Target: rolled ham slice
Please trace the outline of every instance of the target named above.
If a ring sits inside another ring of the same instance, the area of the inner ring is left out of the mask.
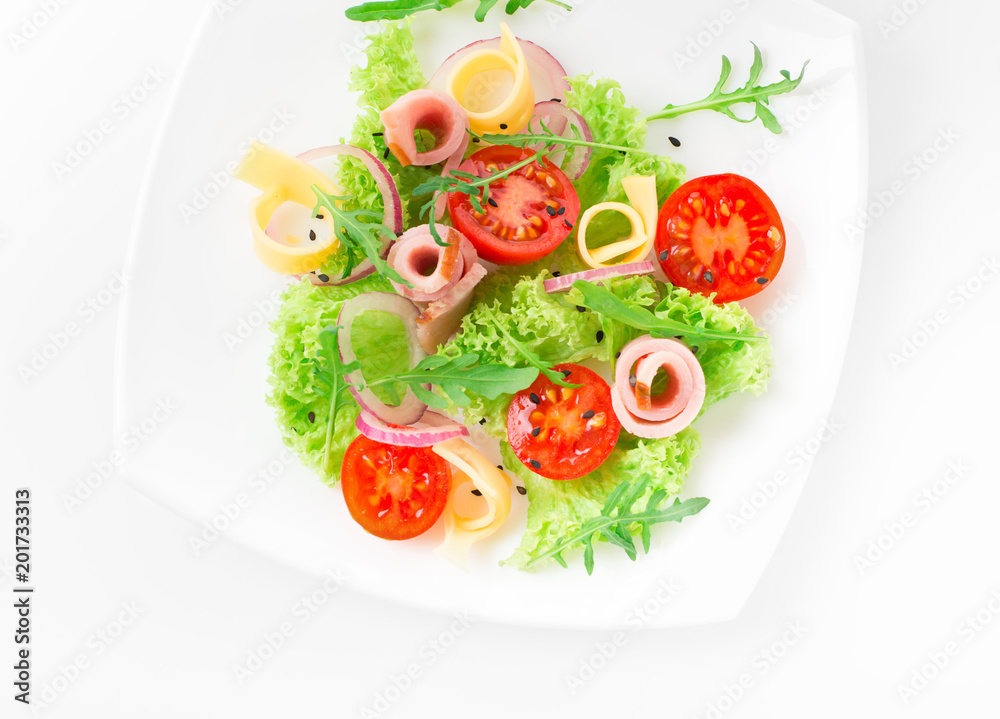
[[[415,302],[432,302],[441,298],[460,281],[465,271],[465,257],[461,250],[462,243],[471,244],[460,232],[448,226],[438,226],[438,232],[449,246],[443,247],[437,244],[427,225],[412,228],[400,236],[389,251],[388,264],[399,273],[401,277],[411,283],[412,288],[392,280],[392,284],[399,294]]]
[[[703,405],[706,391],[704,373],[697,359],[688,347],[675,339],[655,339],[647,334],[627,344],[622,350],[616,366],[615,384],[612,388],[612,405],[623,427],[636,436],[648,438],[662,438],[674,435],[689,425],[697,416]],[[666,371],[668,378],[667,390],[658,395],[652,395],[650,388],[657,373],[661,368]]]
[[[457,157],[460,162],[469,142],[469,123],[466,111],[454,98],[438,90],[421,89],[408,92],[379,114],[384,127],[384,141],[402,165],[432,165]],[[414,134],[417,129],[431,132],[435,139],[435,146],[427,152],[417,152]]]
[[[477,252],[469,240],[462,236],[460,246],[464,269],[462,278],[442,296],[429,304],[417,318],[417,336],[422,348],[429,353],[437,352],[438,346],[448,341],[460,328],[462,319],[468,310],[474,288],[487,274],[486,270],[479,261]]]

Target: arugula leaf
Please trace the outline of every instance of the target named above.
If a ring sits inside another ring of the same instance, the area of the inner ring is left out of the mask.
[[[365,22],[379,20],[397,20],[421,11],[432,10],[440,11],[458,4],[462,0],[376,0],[348,8],[344,15],[350,20]],[[476,10],[475,17],[478,22],[483,22],[487,14],[499,0],[479,0],[479,5]],[[517,9],[529,7],[535,0],[509,0],[504,11],[511,16]],[[544,0],[567,10],[572,10],[571,6],[559,0]]]
[[[679,321],[661,317],[644,308],[630,306],[606,289],[584,280],[577,280],[572,287],[583,295],[579,303],[601,315],[647,332],[655,338],[674,337],[679,335],[697,339],[739,341],[765,341],[766,337],[761,335],[719,331],[690,325]]]
[[[635,153],[648,154],[648,151],[640,148],[596,142],[583,139],[575,125],[569,125],[575,135],[568,137],[555,133],[544,121],[538,120],[541,128],[537,133],[528,132],[524,133],[504,134],[485,133],[481,135],[471,133],[474,137],[478,137],[481,141],[492,144],[507,144],[519,147],[540,143],[547,145],[579,146],[614,151],[622,153]],[[529,122],[529,126],[532,121],[534,117]]]
[[[552,382],[560,386],[572,389],[578,388],[583,385],[567,383],[562,373],[557,371],[544,362],[538,354],[517,340],[513,336],[497,319],[492,309],[483,305],[482,311],[489,318],[496,328],[527,362],[536,368]]]
[[[411,288],[413,284],[406,280],[382,258],[383,236],[391,241],[396,239],[395,233],[383,224],[383,214],[370,209],[345,210],[338,204],[355,199],[349,196],[328,195],[315,184],[311,188],[318,199],[312,214],[318,215],[320,208],[324,208],[331,213],[334,221],[334,234],[346,254],[347,261],[343,277],[348,277],[353,269],[359,264],[363,256],[369,260],[379,274]]]
[[[709,504],[708,498],[692,498],[682,501],[678,498],[670,505],[661,507],[668,494],[662,487],[652,493],[641,511],[633,511],[633,506],[645,492],[650,482],[650,475],[644,473],[634,485],[628,480],[622,481],[608,496],[600,514],[585,521],[578,531],[560,541],[550,549],[528,560],[527,567],[549,558],[554,559],[564,567],[568,566],[561,553],[577,545],[582,545],[584,549],[584,562],[588,575],[593,574],[594,562],[593,539],[603,539],[623,549],[632,561],[636,560],[637,552],[631,532],[635,524],[641,536],[644,553],[649,551],[651,536],[651,527],[656,524],[671,521],[679,522],[685,517],[697,514]]]
[[[803,78],[808,61],[804,63],[798,77],[793,79],[788,71],[781,71],[783,80],[767,85],[756,85],[763,68],[763,61],[761,53],[757,45],[752,43],[754,48],[754,57],[749,78],[746,84],[729,93],[723,92],[723,88],[730,76],[732,69],[731,63],[727,56],[722,56],[722,68],[720,78],[713,90],[706,98],[697,102],[676,106],[668,103],[661,112],[647,117],[647,121],[672,118],[698,110],[709,109],[719,112],[741,123],[750,123],[757,119],[770,131],[775,134],[780,134],[782,129],[777,119],[767,106],[771,97],[790,92],[799,86]],[[735,104],[753,104],[756,115],[747,119],[738,117],[730,107]]]
[[[337,335],[341,328],[337,325],[332,325],[325,328],[318,336],[320,347],[318,357],[312,361],[315,363],[315,382],[329,401],[329,408],[324,448],[323,467],[328,468],[331,443],[336,423],[336,416],[339,409],[353,401],[349,394],[345,399],[344,394],[350,385],[344,376],[361,368],[360,363],[356,360],[346,365],[341,359],[337,343]]]
[[[489,184],[504,177],[544,156],[545,149],[507,167],[482,177],[460,170],[453,170],[448,174],[430,177],[413,190],[413,196],[431,194],[430,199],[421,207],[420,215],[429,215],[428,223],[430,232],[436,243],[441,246],[447,245],[436,230],[434,211],[439,195],[451,192],[459,192],[469,195],[472,206],[478,212],[484,212],[483,204],[489,200]]]
[[[428,383],[440,387],[447,397],[457,405],[465,407],[471,405],[471,399],[464,391],[469,390],[490,400],[506,394],[514,394],[531,385],[537,377],[538,371],[532,368],[516,368],[498,364],[478,364],[480,357],[477,353],[467,353],[451,359],[438,355],[428,355],[407,372],[388,376],[369,383],[370,387],[392,382],[404,382],[423,402],[436,409],[445,409],[448,404],[446,400],[422,386]]]

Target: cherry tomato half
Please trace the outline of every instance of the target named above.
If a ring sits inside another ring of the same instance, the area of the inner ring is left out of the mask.
[[[612,407],[610,387],[599,375],[580,365],[568,363],[557,365],[554,369],[563,373],[569,383],[583,385],[575,390],[556,385],[541,373],[529,388],[516,394],[509,408],[507,426],[508,439],[516,455],[524,465],[538,474],[556,480],[576,479],[596,469],[607,457],[614,447],[620,433],[620,423]]]
[[[543,158],[489,184],[489,202],[483,204],[483,213],[473,207],[468,194],[458,192],[448,193],[448,209],[453,226],[469,238],[482,259],[501,265],[520,265],[532,262],[550,253],[566,238],[578,219],[580,207],[579,198],[571,183],[557,166]],[[533,150],[504,145],[483,148],[465,160],[458,169],[481,177],[500,171],[535,154]]]
[[[659,213],[655,247],[660,264],[672,284],[706,295],[716,292],[715,303],[740,300],[758,293],[773,280],[781,266],[785,251],[784,228],[775,206],[763,190],[747,178],[733,174],[699,177],[684,184],[667,199]]]
[[[428,530],[442,514],[447,502],[451,480],[451,473],[448,463],[429,448],[401,447],[372,440],[362,435],[357,437],[349,446],[342,464],[341,483],[345,500],[351,515],[367,532],[383,539],[400,540],[413,538]]]

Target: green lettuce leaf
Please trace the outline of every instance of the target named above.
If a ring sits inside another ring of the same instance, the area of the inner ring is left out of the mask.
[[[326,327],[336,322],[343,301],[365,292],[393,291],[388,281],[376,275],[341,287],[318,287],[305,279],[286,288],[278,315],[270,325],[274,338],[269,363],[271,371],[268,403],[272,406],[286,446],[300,458],[304,465],[314,470],[329,484],[335,484],[347,445],[358,435],[354,425],[359,410],[355,403],[350,403],[338,413],[330,454],[330,470],[324,470],[323,460],[329,402],[314,381],[314,360],[320,347],[318,335]],[[395,347],[391,324],[373,324],[351,334],[363,368],[372,372],[393,369],[400,361],[390,353],[376,360],[380,347]]]
[[[510,395],[491,400],[472,395],[473,403],[464,413],[467,424],[485,420],[481,427],[491,436],[500,439],[505,466],[525,483],[529,500],[527,529],[519,548],[504,564],[520,568],[555,545],[562,538],[578,530],[585,520],[598,514],[609,494],[623,478],[651,474],[652,480],[646,494],[635,504],[642,505],[653,491],[662,487],[671,495],[679,494],[701,441],[693,426],[668,439],[640,439],[623,432],[612,454],[594,473],[570,482],[553,481],[537,475],[515,458],[506,441],[506,419]],[[472,307],[455,339],[440,349],[439,354],[450,356],[477,351],[485,360],[522,365],[524,360],[503,337],[483,307],[491,308],[506,330],[548,362],[613,361],[615,352],[640,333],[619,324],[609,328],[594,312],[577,310],[577,290],[561,294],[546,294],[542,283],[550,274],[543,270],[537,276],[514,279],[499,273],[486,277],[474,296]],[[737,304],[715,305],[709,298],[654,281],[647,276],[612,279],[604,286],[630,305],[653,308],[658,315],[718,330],[758,331],[751,316]],[[702,342],[695,350],[706,376],[706,407],[736,391],[758,394],[766,388],[772,355],[768,342],[747,343],[719,340]],[[605,332],[598,342],[598,331]]]
[[[377,32],[369,36],[370,43],[365,51],[366,59],[364,66],[356,66],[351,69],[349,89],[360,93],[358,104],[361,109],[356,119],[350,138],[342,141],[369,151],[381,160],[393,177],[402,200],[405,227],[410,227],[425,223],[418,217],[420,207],[425,200],[412,199],[412,190],[428,178],[440,174],[440,168],[411,166],[403,167],[391,153],[385,158],[386,146],[380,133],[384,130],[378,114],[407,92],[424,87],[425,79],[414,49],[411,21],[381,22]],[[379,211],[384,210],[384,204],[373,177],[359,160],[345,157],[341,162],[338,180],[343,192],[356,198],[354,205]],[[335,252],[324,265],[322,270],[332,276],[339,276],[343,268],[343,255]]]

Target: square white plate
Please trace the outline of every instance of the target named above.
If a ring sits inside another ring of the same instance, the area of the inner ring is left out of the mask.
[[[465,610],[482,619],[523,624],[588,627],[623,626],[636,606],[654,602],[653,626],[678,626],[726,620],[739,614],[785,529],[821,440],[846,348],[861,260],[861,242],[844,234],[866,194],[867,124],[859,32],[854,24],[812,3],[790,0],[702,3],[578,2],[570,15],[540,2],[509,19],[496,9],[485,24],[474,23],[470,4],[416,18],[414,29],[426,76],[451,52],[474,39],[497,36],[497,21],[507,19],[515,33],[547,48],[573,74],[591,72],[619,80],[630,102],[647,112],[703,97],[716,82],[722,53],[734,60],[733,87],[747,78],[754,40],[765,52],[765,81],[810,59],[805,81],[794,94],[777,98],[772,107],[787,129],[781,137],[708,111],[650,125],[650,146],[688,165],[688,177],[727,171],[743,173],[765,188],[781,212],[789,238],[785,264],[774,285],[746,304],[772,335],[776,361],[771,388],[763,398],[735,397],[713,406],[697,424],[704,442],[682,496],[707,496],[713,501],[700,516],[656,530],[652,552],[632,564],[617,548],[599,547],[594,575],[588,578],[580,560],[528,574],[496,565],[516,546],[524,525],[526,499],[515,493],[513,515],[503,533],[477,549],[467,574],[429,550],[441,539],[441,528],[405,544],[369,538],[349,517],[340,495],[288,457],[265,400],[270,335],[266,327],[284,280],[264,268],[252,253],[245,209],[254,192],[228,177],[251,135],[294,154],[350,134],[356,99],[346,91],[349,67],[358,60],[364,28],[343,18],[344,4],[314,0],[210,6],[189,52],[148,170],[127,266],[133,278],[122,307],[117,374],[116,437],[135,426],[141,439],[123,439],[124,473],[140,490],[202,526],[192,537],[192,552],[210,552],[218,534],[317,575],[339,568],[358,591],[442,612]],[[651,599],[665,579],[679,588],[668,604]],[[158,400],[173,404],[168,417],[153,418]]]

